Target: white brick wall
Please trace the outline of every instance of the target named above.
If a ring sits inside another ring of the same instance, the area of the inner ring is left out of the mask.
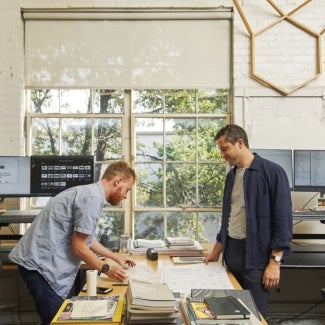
[[[17,1],[10,1],[0,0],[0,11],[0,66],[0,155],[15,155],[24,154],[24,145],[22,136],[23,118],[22,108],[23,88],[23,32],[19,6]]]
[[[235,8],[234,35],[234,69],[235,99],[234,121],[244,126],[249,131],[251,144],[255,147],[310,148],[324,148],[323,141],[325,137],[324,113],[325,73],[321,74],[318,78],[288,96],[282,96],[277,91],[273,90],[250,78],[250,65],[249,34],[237,10]],[[286,22],[277,25],[257,37],[255,52],[256,71],[268,80],[285,89],[292,89],[315,75],[316,57],[316,45],[315,38]],[[256,33],[279,17],[278,13],[273,9],[267,1],[244,1],[239,2],[252,31]],[[325,1],[315,0],[292,15],[296,20],[319,33],[325,29]],[[278,3],[282,10],[287,13],[296,7],[301,1],[291,0]],[[324,33],[321,38],[322,44],[321,52],[325,53]],[[323,65],[325,60],[323,54],[321,60]]]
[[[245,127],[250,137],[251,146],[269,148],[305,148],[324,149],[325,127],[325,73],[299,90],[288,96],[283,96],[276,91],[250,78],[250,57],[249,38],[245,25],[234,7],[234,122]],[[131,0],[92,0],[69,0],[0,0],[0,155],[24,154],[23,117],[23,26],[19,7],[29,8],[66,7],[127,6],[130,2],[132,6],[177,6],[192,7],[196,5],[212,7],[219,6],[235,7],[232,0],[219,1],[211,0]],[[306,33],[297,33],[296,28],[285,22],[264,34],[256,50],[256,62],[260,72],[283,87],[290,87],[292,83],[300,83],[314,72],[315,46]],[[266,0],[240,0],[240,4],[254,33],[278,18],[278,14]],[[321,32],[325,27],[325,1],[314,0],[294,14],[295,19],[317,32]],[[296,0],[280,1],[281,9],[287,13],[302,1]],[[288,43],[288,50],[284,47],[282,56],[277,56],[276,46]],[[322,53],[325,53],[325,33],[321,36],[322,44]],[[321,55],[322,66],[325,62],[324,54]]]

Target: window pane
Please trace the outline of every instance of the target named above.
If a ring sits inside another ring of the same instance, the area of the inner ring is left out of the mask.
[[[136,135],[136,159],[139,161],[152,161],[161,160],[163,156],[163,118],[137,118],[135,127]]]
[[[103,212],[101,216],[97,235],[97,237],[99,241],[102,234],[106,234],[110,236],[110,237],[114,237],[119,238],[124,232],[124,212],[104,211]]]
[[[134,238],[136,239],[140,238],[149,239],[160,239],[165,238],[164,229],[164,218],[162,213],[158,212],[136,212],[134,216]]]
[[[198,159],[201,161],[208,161],[220,159],[220,154],[215,141],[214,138],[216,134],[220,128],[226,125],[226,118],[198,118],[198,140],[197,138],[198,145],[197,149],[198,155]]]
[[[91,91],[87,89],[83,89],[81,90],[61,90],[61,101],[60,110],[62,114],[74,114],[91,113]]]
[[[34,113],[41,113],[45,114],[54,113],[59,113],[60,106],[59,105],[59,91],[57,90],[43,89],[35,89],[33,90],[29,90],[27,93],[27,98],[30,98],[30,103],[31,112]]]
[[[97,163],[95,159],[95,166],[94,177],[94,181],[96,182],[100,180],[104,172],[108,165],[109,164],[105,164]]]
[[[163,187],[162,164],[136,164],[137,183],[136,184],[136,206],[150,206],[163,207]]]
[[[177,206],[182,206],[191,207],[196,206],[196,187],[195,164],[183,163],[179,164],[166,164],[166,193],[167,205],[168,207]]]
[[[94,90],[94,103],[93,112],[96,113],[104,114],[110,113],[108,114],[124,113],[124,91],[122,90],[100,89],[98,90]]]
[[[165,103],[166,109],[166,113],[195,113],[196,102],[195,95],[195,90],[192,90],[182,89],[180,90],[170,90],[166,91]]]
[[[196,154],[196,123],[195,119],[187,118],[179,118],[175,119],[166,119],[166,159],[170,161],[191,161],[195,160]]]
[[[207,89],[203,90],[199,90],[198,93],[198,99],[199,113],[227,113],[229,110],[229,97],[228,90],[226,89]]]
[[[167,218],[167,236],[183,236],[188,237],[194,239],[196,238],[195,230],[197,227],[195,212],[169,212]]]
[[[199,178],[198,182],[199,184],[199,207],[214,207],[221,206],[222,202],[223,190],[226,172],[226,163],[212,163],[210,164],[203,164],[199,165],[199,172],[198,170]]]
[[[133,113],[163,113],[164,103],[164,91],[162,90],[136,90],[132,91],[132,109]]]
[[[122,120],[119,118],[103,118],[99,119],[94,119],[94,150],[95,156],[97,161],[109,160],[114,159],[121,159],[122,153]]]
[[[200,213],[199,214],[199,242],[215,242],[216,240],[216,236],[220,229],[221,221],[221,212],[202,212]]]
[[[92,154],[91,141],[91,118],[65,118],[61,119],[62,127],[61,125],[62,141],[62,147],[61,151],[64,156],[64,154],[71,155],[88,155]]]
[[[32,137],[31,141],[32,147],[32,154],[36,155],[39,154],[51,155],[55,154],[59,154],[59,119],[55,118],[32,118]]]

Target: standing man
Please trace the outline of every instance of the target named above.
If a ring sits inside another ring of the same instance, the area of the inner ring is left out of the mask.
[[[100,244],[95,238],[97,228],[104,204],[107,200],[111,205],[117,205],[125,198],[135,182],[136,176],[134,171],[124,160],[113,163],[107,167],[100,181],[87,185],[73,187],[60,193],[50,200],[46,207],[42,210],[10,254],[10,259],[17,264],[21,275],[35,301],[36,308],[44,325],[49,324],[73,286],[81,261],[86,263],[111,278],[121,282],[128,276],[123,269],[136,264],[128,257],[122,258]],[[121,266],[111,266],[98,258],[95,253],[110,258]]]
[[[205,263],[218,260],[221,253],[226,266],[233,274],[242,287],[251,291],[257,306],[262,316],[266,315],[269,294],[269,290],[278,286],[280,278],[280,266],[284,257],[290,253],[290,242],[292,238],[293,225],[292,218],[292,208],[289,184],[286,174],[281,166],[250,152],[246,131],[236,125],[227,125],[216,134],[215,139],[222,157],[233,167],[226,176],[223,200],[222,222],[220,231],[217,235],[217,240],[211,252],[205,259]]]

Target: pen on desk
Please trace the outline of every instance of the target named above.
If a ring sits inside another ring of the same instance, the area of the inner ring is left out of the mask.
[[[128,286],[128,284],[126,283],[113,283],[112,286]]]

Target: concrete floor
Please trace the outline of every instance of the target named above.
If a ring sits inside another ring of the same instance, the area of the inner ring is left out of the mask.
[[[324,325],[325,323],[325,314],[322,318],[322,316],[316,317],[303,317],[305,318],[300,317],[296,319],[288,320],[287,321],[288,318],[271,317],[267,318],[268,325]]]

